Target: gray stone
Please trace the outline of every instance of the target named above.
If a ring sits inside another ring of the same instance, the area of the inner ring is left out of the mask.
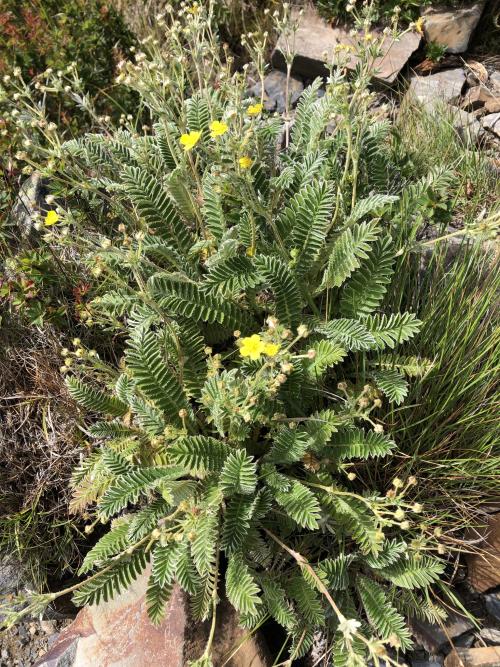
[[[490,114],[483,117],[482,120],[483,127],[485,128],[499,137],[500,137],[500,112],[498,113]]]
[[[493,594],[488,594],[484,596],[486,608],[489,614],[497,620],[500,621],[500,593],[491,593]]]
[[[280,114],[286,110],[286,91],[287,77],[285,73],[279,70],[273,70],[264,78],[264,89],[265,93],[264,100],[264,105],[267,111],[272,111],[277,110]],[[304,88],[302,81],[295,77],[290,77],[288,88],[288,93],[290,101],[289,109],[293,108],[296,104]],[[251,92],[255,97],[260,98],[261,94],[261,85],[259,81],[252,87]]]
[[[422,13],[424,20],[424,34],[427,42],[434,42],[445,47],[449,53],[462,53],[466,51],[472,34],[480,19],[487,0],[480,0],[462,7],[453,8],[447,7],[432,7],[425,9]]]
[[[21,569],[19,564],[8,558],[3,558],[0,562],[0,595],[4,596],[17,594],[22,584]]]
[[[489,81],[496,92],[500,93],[500,71],[495,71],[489,76]]]
[[[449,646],[449,640],[456,638],[473,629],[472,622],[454,612],[450,612],[447,618],[443,623],[443,627],[437,624],[433,624],[420,619],[409,619],[409,624],[416,641],[424,647],[430,654],[437,654],[441,652]]]
[[[277,110],[284,113],[286,106],[286,74],[284,77],[282,72],[275,70],[265,77],[265,85],[266,91],[270,96],[275,98],[277,102]],[[288,83],[288,91],[290,107],[295,107],[304,89],[303,81],[291,76]]]
[[[421,660],[411,661],[411,667],[443,667],[443,658],[439,657],[433,657],[426,660]]]
[[[500,630],[496,628],[482,628],[480,632],[481,638],[487,643],[491,645],[500,645]]]
[[[46,188],[40,174],[35,172],[24,181],[19,191],[17,198],[11,211],[11,217],[13,221],[19,229],[22,236],[27,236],[33,231],[34,217],[34,213],[43,212],[45,209],[45,202]]]
[[[462,68],[454,68],[456,69],[445,70],[429,76],[423,77],[415,74],[411,79],[409,87],[404,100],[411,102],[418,102],[428,109],[432,109],[440,103],[452,103],[460,96],[465,82],[465,75]]]
[[[453,109],[452,116],[452,120],[453,126],[460,136],[463,141],[475,143],[481,138],[483,131],[480,123],[473,114],[467,112],[461,109]]]
[[[288,51],[290,39],[294,40],[293,49],[295,55],[292,71],[307,78],[327,77],[324,53],[328,62],[335,61],[336,46],[344,45],[352,50],[342,52],[342,61],[349,70],[354,70],[360,60],[354,55],[363,35],[351,36],[348,30],[341,27],[333,27],[323,19],[313,7],[307,7],[300,17],[298,7],[292,11],[292,20],[297,22],[298,27],[294,38],[284,34],[280,36],[272,56],[272,63],[277,69],[286,70],[284,53]],[[412,54],[419,48],[421,36],[415,32],[407,32],[398,41],[389,36],[383,39],[381,56],[374,60],[372,68],[374,81],[386,85],[392,85]],[[372,31],[375,38],[383,38],[382,32]]]

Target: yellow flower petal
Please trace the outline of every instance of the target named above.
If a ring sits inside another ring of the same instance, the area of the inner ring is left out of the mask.
[[[229,130],[228,125],[224,122],[215,120],[210,123],[209,127],[210,131],[210,137],[215,138],[223,135]]]
[[[57,223],[59,219],[59,215],[57,214],[55,210],[52,210],[48,211],[44,222],[45,226],[51,226]]]
[[[257,115],[261,113],[263,109],[263,104],[259,103],[256,104],[248,106],[247,113],[252,116],[253,116]]]
[[[268,355],[269,356],[274,356],[278,353],[280,349],[280,345],[278,344],[270,343],[266,343],[264,347],[264,354]]]
[[[201,137],[202,132],[198,131],[192,131],[188,133],[180,136],[179,142],[183,147],[184,150],[187,151],[191,150],[197,144]]]
[[[240,168],[244,169],[248,169],[252,166],[253,162],[253,161],[250,157],[246,156],[243,156],[238,160]]]
[[[253,334],[252,336],[241,339],[240,354],[243,357],[248,357],[253,360],[257,360],[264,351],[265,345],[258,334]]]

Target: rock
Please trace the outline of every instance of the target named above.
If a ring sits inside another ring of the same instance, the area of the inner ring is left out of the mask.
[[[499,94],[500,94],[500,71],[495,71],[489,75],[489,82],[491,83],[493,90]]]
[[[487,0],[480,0],[471,4],[456,8],[442,7],[431,7],[421,12],[424,19],[424,34],[427,42],[434,42],[445,47],[449,53],[464,53],[467,49],[470,38],[480,19]]]
[[[462,108],[468,111],[471,111],[484,108],[487,113],[495,113],[500,112],[500,94],[496,95],[485,86],[483,85],[477,85],[468,90],[461,104]]]
[[[26,237],[33,231],[34,213],[45,210],[45,197],[47,193],[43,180],[40,174],[35,172],[24,181],[19,191],[17,198],[11,211],[11,217],[20,230],[22,236]]]
[[[500,630],[495,628],[482,628],[480,632],[481,638],[487,643],[491,645],[500,646]]]
[[[484,596],[485,605],[487,610],[490,615],[498,621],[500,621],[500,592],[489,594]]]
[[[111,601],[94,606],[86,607],[79,612],[74,622],[63,631],[44,657],[36,663],[36,667],[88,667],[92,665],[96,667],[137,667],[141,665],[169,665],[169,667],[183,667],[184,633],[186,626],[186,604],[184,596],[178,587],[174,588],[165,619],[158,627],[154,626],[147,617],[145,594],[149,574],[146,572],[134,582],[130,588]],[[70,661],[68,654],[73,656]]]
[[[468,648],[472,646],[474,642],[476,637],[474,633],[467,633],[453,640],[453,642],[456,647]]]
[[[35,663],[35,667],[74,667],[79,640],[77,637],[69,637],[66,639],[57,641],[57,642],[39,661]]]
[[[286,105],[286,75],[278,70],[276,70],[265,76],[265,89],[268,95],[276,100],[277,107],[277,111],[281,113],[285,111]],[[290,100],[290,108],[295,107],[304,89],[303,81],[295,77],[290,77],[288,84],[288,93]]]
[[[467,542],[472,542],[479,548],[477,553],[467,555],[468,577],[470,583],[474,589],[481,593],[500,584],[500,513],[487,516],[484,526],[469,529],[465,537]],[[498,127],[497,131],[500,136],[500,114],[492,114],[497,117]],[[483,119],[483,126],[488,126]],[[490,118],[486,115],[485,119]]]
[[[500,667],[500,647],[482,647],[480,648],[459,648],[449,654],[445,660],[445,667]]]
[[[453,126],[464,142],[469,142],[476,143],[482,136],[483,131],[480,122],[470,113],[461,109],[453,109],[452,120]]]
[[[443,667],[443,662],[442,658],[438,657],[434,657],[427,660],[421,660],[411,661],[411,667]]]
[[[0,595],[2,596],[15,595],[23,585],[21,566],[15,561],[8,558],[3,558],[0,562]]]
[[[292,71],[307,78],[313,78],[317,76],[326,77],[327,71],[323,55],[326,51],[328,62],[334,57],[335,48],[342,44],[351,47],[355,48],[361,37],[352,37],[347,30],[341,27],[332,27],[324,20],[320,16],[315,8],[309,7],[304,10],[302,17],[298,13],[298,8],[292,11],[292,21],[296,21],[299,25],[294,38],[295,54]],[[391,37],[386,37],[382,46],[382,55],[373,62],[373,76],[374,80],[385,85],[392,85],[413,53],[418,49],[422,37],[415,32],[408,32],[395,42]],[[272,62],[274,67],[286,71],[286,66],[284,54],[287,50],[288,36],[281,35],[272,54]],[[346,65],[349,70],[354,70],[359,60],[354,54],[350,53]],[[380,32],[373,31],[374,37],[382,36]]]
[[[443,623],[444,630],[439,624],[433,624],[423,620],[413,618],[409,620],[410,628],[417,642],[423,646],[429,653],[434,654],[440,653],[449,646],[449,639],[454,639],[473,629],[473,625],[471,621],[453,612],[449,612],[448,617]]]
[[[472,87],[480,85],[480,81],[475,74],[471,72],[467,72],[466,76],[466,80],[467,86]]]
[[[42,620],[40,623],[40,628],[44,633],[48,635],[52,635],[55,631],[55,624],[53,621],[47,620]]]
[[[435,74],[424,77],[415,74],[411,79],[409,87],[405,97],[408,102],[417,102],[421,104],[430,111],[440,102],[451,103],[457,99],[461,94],[466,79],[465,74],[462,68],[456,68],[454,69],[444,70]]]
[[[34,667],[135,667],[163,665],[170,667],[182,667],[201,656],[210,630],[210,623],[192,623],[189,617],[186,597],[179,587],[174,587],[165,618],[159,626],[155,627],[148,618],[146,607],[146,591],[150,568],[134,582],[130,588],[111,601],[82,609],[73,623],[63,630],[42,659],[35,663]],[[229,667],[269,667],[272,663],[258,634],[246,639],[247,631],[237,627],[237,617],[233,607],[223,600],[217,609],[216,633],[213,648],[213,665],[225,664]],[[231,659],[224,662],[234,652]]]
[[[482,120],[483,127],[485,128],[499,137],[500,137],[500,112],[498,113],[490,114],[483,117]]]
[[[280,113],[284,113],[286,106],[286,81],[287,77],[285,73],[279,70],[273,70],[264,78],[264,88],[265,94],[264,105],[267,111],[272,111],[276,110]],[[304,88],[302,81],[294,77],[290,77],[289,84],[290,109],[295,106]],[[259,81],[251,88],[251,94],[258,98],[261,96],[261,85]]]

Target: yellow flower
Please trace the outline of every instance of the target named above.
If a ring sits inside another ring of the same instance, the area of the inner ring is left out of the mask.
[[[268,355],[269,356],[274,356],[278,353],[280,349],[280,345],[278,344],[270,343],[266,343],[264,347],[264,354]]]
[[[181,135],[179,142],[183,147],[185,151],[191,150],[197,144],[201,137],[201,131],[192,131],[188,133]]]
[[[209,129],[210,127],[210,137],[215,138],[224,135],[228,130],[228,125],[224,122],[219,121],[215,120],[210,123]]]
[[[255,116],[261,113],[263,109],[263,104],[259,103],[252,105],[250,105],[247,110],[248,115]]]
[[[260,356],[264,351],[266,345],[261,339],[258,334],[253,334],[252,336],[241,339],[240,353],[242,357],[248,357],[252,360],[258,360]]]
[[[255,254],[255,247],[253,246],[251,246],[246,248],[246,255],[249,257],[253,257]]]
[[[415,23],[414,26],[416,31],[421,35],[425,34],[424,33],[423,27],[424,25],[424,17],[420,17]]]
[[[253,163],[253,161],[250,157],[246,156],[242,156],[244,157],[239,158],[239,164],[240,168],[245,169],[247,169],[251,167]]]
[[[58,222],[59,218],[59,216],[56,212],[55,210],[49,210],[47,214],[44,222],[45,226],[51,226]]]

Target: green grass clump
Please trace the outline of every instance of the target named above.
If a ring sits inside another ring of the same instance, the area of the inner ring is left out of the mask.
[[[498,473],[500,462],[498,411],[499,405],[498,377],[500,344],[498,321],[498,296],[500,288],[500,274],[498,270],[498,252],[492,245],[475,247],[464,244],[450,261],[450,246],[443,241],[423,269],[414,262],[408,273],[414,280],[405,285],[403,303],[419,315],[424,324],[414,344],[419,353],[432,360],[433,366],[421,381],[412,384],[405,406],[390,413],[388,419],[394,429],[402,453],[407,457],[401,467],[409,467],[420,477],[419,496],[439,509],[447,508],[452,516],[457,505],[464,507],[471,518],[480,507],[495,499],[498,491]],[[453,516],[453,529],[463,529],[464,514]]]

